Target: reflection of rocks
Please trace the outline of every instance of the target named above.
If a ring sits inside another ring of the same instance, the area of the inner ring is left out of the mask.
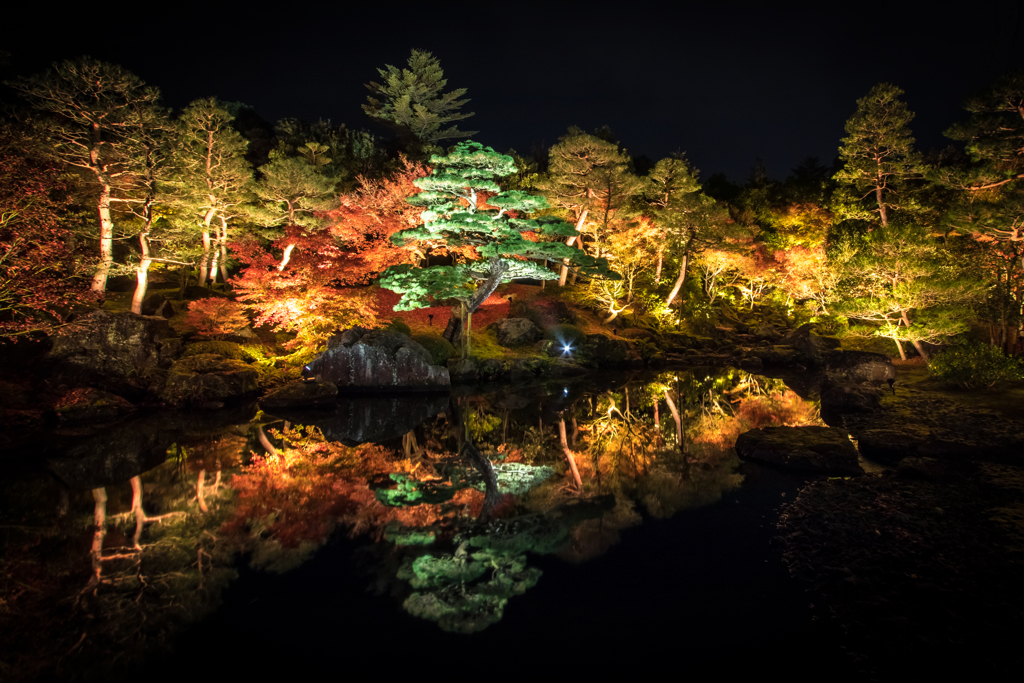
[[[199,354],[176,361],[169,370],[162,398],[173,405],[199,405],[239,398],[254,393],[257,388],[258,372],[245,362],[230,359],[214,354]]]
[[[267,410],[306,407],[319,407],[333,405],[337,397],[337,388],[333,383],[322,381],[301,381],[290,383],[275,389],[259,400],[261,407]]]
[[[748,431],[737,437],[736,452],[744,459],[753,460],[804,472],[849,475],[864,474],[858,463],[858,454],[846,431],[827,427],[809,426],[805,427],[769,427]]]
[[[63,395],[55,407],[55,411],[59,419],[63,422],[91,422],[108,421],[135,410],[134,406],[126,400],[118,396],[102,391],[94,389],[75,389]]]
[[[119,424],[116,429],[107,430],[82,439],[59,457],[48,461],[49,469],[65,484],[74,489],[89,489],[121,483],[149,470],[165,461],[168,447],[174,442],[175,432],[153,429],[148,421]]]
[[[793,347],[802,354],[803,360],[812,365],[819,365],[828,353],[840,346],[840,341],[833,337],[820,336],[813,333],[815,323],[807,323],[788,334],[783,341],[786,345]]]
[[[835,350],[826,354],[823,360],[826,365],[826,375],[832,381],[838,383],[848,382],[853,383],[869,382],[875,384],[886,383],[895,378],[895,370],[890,359],[882,354],[858,351]]]
[[[431,353],[406,335],[392,330],[367,331],[361,328],[353,328],[332,339],[326,352],[307,366],[307,374],[336,385],[343,393],[346,389],[381,390],[448,390],[451,385],[447,368],[431,365]]]
[[[274,416],[290,420],[299,424],[318,427],[327,439],[350,445],[367,442],[381,442],[401,437],[428,419],[433,418],[447,409],[449,399],[447,395],[420,394],[418,395],[366,396],[355,398],[340,397],[333,411],[305,412],[301,413],[284,410],[273,410]]]
[[[855,412],[871,412],[880,405],[879,391],[873,387],[862,385],[839,385],[824,390],[821,395],[821,412],[830,415],[838,415]]]

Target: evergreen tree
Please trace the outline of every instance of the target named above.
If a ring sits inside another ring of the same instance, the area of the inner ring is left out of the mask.
[[[453,315],[444,336],[454,343],[464,329],[469,330],[472,314],[501,283],[517,278],[551,279],[555,275],[534,260],[566,259],[585,275],[611,277],[606,260],[590,257],[580,250],[561,243],[560,239],[577,234],[572,226],[558,219],[546,218],[529,219],[524,216],[549,207],[544,198],[519,191],[502,192],[494,178],[512,175],[517,170],[512,159],[476,142],[461,142],[448,154],[431,156],[432,173],[413,182],[423,190],[409,202],[424,207],[421,226],[397,233],[391,238],[396,244],[405,245],[416,242],[440,245],[472,254],[465,262],[452,266],[416,267],[404,265],[389,267],[380,281],[380,285],[403,295],[394,310],[409,310],[431,306],[431,300],[456,299],[459,303],[459,315]],[[557,242],[533,241],[530,236],[560,238]]]
[[[629,172],[631,160],[628,154],[619,150],[618,145],[573,127],[550,149],[548,172],[535,183],[553,207],[561,209],[569,219],[575,223],[577,233],[589,235],[598,246],[602,231],[607,234],[611,222],[622,209],[627,207],[630,199],[642,190],[643,183]],[[569,270],[568,264],[563,264],[559,278],[559,285],[564,287]],[[577,234],[572,234],[565,243],[571,247],[577,239]],[[601,247],[595,246],[595,252],[599,252]]]
[[[660,233],[658,253],[658,273],[665,254],[680,264],[679,274],[666,300],[666,307],[670,307],[685,281],[689,260],[694,253],[701,251],[724,236],[724,227],[728,217],[724,209],[702,192],[696,177],[697,173],[681,155],[660,160],[649,173],[646,198],[652,209],[652,216]]]
[[[843,250],[848,260],[840,266],[844,276],[842,286],[849,298],[835,308],[844,315],[873,323],[870,334],[891,339],[896,343],[902,358],[906,358],[902,342],[911,342],[923,359],[930,359],[923,342],[938,343],[969,329],[965,306],[977,299],[979,292],[976,283],[964,277],[954,262],[943,251],[942,245],[921,226],[891,224],[867,231],[858,237],[851,237]]]
[[[270,161],[259,169],[261,177],[253,186],[253,192],[261,202],[261,209],[256,213],[267,226],[285,225],[315,228],[322,222],[314,213],[329,210],[336,205],[336,190],[339,179],[320,173],[321,167],[330,163],[331,159],[325,155],[326,150],[319,143],[309,142],[301,148],[307,152],[305,156],[288,157],[274,152]]]
[[[473,116],[472,112],[461,112],[462,107],[470,100],[462,99],[466,92],[465,88],[444,92],[447,82],[438,60],[431,53],[413,49],[406,70],[389,65],[378,71],[383,83],[371,82],[365,86],[372,93],[363,109],[366,114],[376,121],[395,130],[401,142],[411,154],[421,154],[437,148],[436,142],[469,137],[477,131],[461,131],[455,126],[444,127],[449,124]]]
[[[246,216],[251,207],[252,169],[245,157],[247,142],[231,125],[233,117],[215,98],[193,101],[178,118],[174,152],[175,170],[171,183],[178,212],[197,229],[201,236],[203,252],[199,267],[199,284],[205,284],[208,278],[215,280],[219,269],[226,284],[227,280],[227,246],[231,224]]]
[[[9,85],[20,92],[36,110],[43,114],[42,129],[47,148],[54,157],[64,163],[85,170],[96,183],[96,208],[99,220],[100,260],[92,281],[92,291],[105,292],[107,278],[114,264],[113,255],[114,225],[111,204],[124,200],[124,190],[134,182],[133,175],[138,169],[146,122],[152,120],[151,111],[159,101],[159,91],[146,85],[138,77],[118,66],[84,57],[56,64],[44,74],[12,81]]]
[[[904,93],[900,88],[887,83],[877,84],[865,97],[857,100],[857,111],[847,122],[845,128],[848,137],[843,138],[839,153],[844,166],[834,177],[843,190],[847,205],[840,213],[845,217],[860,218],[858,207],[863,200],[873,196],[873,207],[867,213],[877,213],[882,226],[888,226],[892,212],[908,204],[910,188],[907,182],[919,176],[917,156],[913,148],[914,141],[908,126],[914,115],[899,98]]]

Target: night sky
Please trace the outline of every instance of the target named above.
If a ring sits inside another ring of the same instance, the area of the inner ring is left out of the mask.
[[[762,158],[772,177],[781,178],[807,155],[831,163],[856,100],[881,80],[898,84],[916,117],[913,128],[922,150],[946,147],[941,131],[963,116],[961,102],[1006,69],[1024,68],[1024,2],[1017,0],[972,0],[953,14],[932,3],[716,3],[678,3],[672,8],[639,2],[571,4],[553,3],[420,3],[404,9],[396,2],[366,3],[354,9],[345,4],[275,3],[269,10],[250,3],[212,10],[202,5],[161,4],[164,14],[136,2],[123,11],[114,4],[81,5],[78,14],[58,15],[53,6],[3,12],[17,30],[5,30],[3,49],[13,54],[4,78],[38,72],[55,60],[86,54],[123,65],[162,90],[166,104],[179,108],[196,98],[211,95],[252,105],[269,122],[288,116],[314,120],[320,118],[378,132],[361,111],[367,92],[362,85],[377,78],[376,68],[388,64],[404,66],[411,47],[431,51],[439,58],[451,88],[466,87],[475,116],[462,122],[461,128],[481,131],[473,138],[502,151],[553,144],[571,124],[589,130],[607,124],[631,154],[660,158],[678,149],[686,152],[705,178],[718,171],[739,182],[747,177],[756,158]]]

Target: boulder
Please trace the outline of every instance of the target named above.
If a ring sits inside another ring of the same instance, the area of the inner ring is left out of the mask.
[[[749,334],[759,339],[763,339],[773,341],[781,339],[783,336],[776,326],[769,322],[763,322],[748,326]]]
[[[463,383],[472,382],[476,380],[478,376],[478,371],[476,363],[473,359],[450,359],[447,364],[447,368],[449,373],[450,381],[454,383]]]
[[[138,378],[147,376],[155,369],[168,367],[181,351],[181,340],[177,338],[166,319],[152,316],[141,316],[127,311],[113,312],[98,309],[80,318],[62,333],[53,337],[53,347],[47,356],[50,360],[79,376],[82,383],[131,384]]]
[[[823,359],[826,369],[826,376],[835,383],[858,383],[867,382],[878,385],[884,383],[888,383],[895,379],[895,370],[890,359],[882,354],[868,352],[844,350],[834,350],[826,354]]]
[[[587,335],[580,352],[588,359],[598,365],[615,365],[624,363],[628,358],[630,346],[629,342],[619,339],[614,339],[602,334]]]
[[[761,358],[762,362],[765,367],[793,367],[805,360],[803,354],[794,347],[786,345],[773,345],[766,347],[758,348],[757,355]]]
[[[200,406],[204,404],[214,405],[223,401],[239,398],[254,393],[257,389],[258,372],[245,362],[230,359],[214,354],[198,354],[174,362],[168,372],[166,384],[161,396],[166,401],[175,405],[187,405]]]
[[[99,422],[108,421],[135,410],[135,406],[122,397],[95,389],[85,388],[68,391],[60,398],[55,407],[55,411],[60,421],[68,423]]]
[[[755,429],[739,435],[736,444],[737,454],[742,458],[803,472],[840,475],[863,475],[856,449],[845,430],[819,426],[791,427],[784,426]]]
[[[558,378],[572,377],[582,375],[587,373],[586,369],[569,359],[557,358],[553,358],[548,362],[543,371],[543,375],[547,377]]]
[[[543,333],[539,327],[527,318],[507,318],[491,324],[488,329],[493,330],[499,344],[506,347],[529,345],[540,339]]]
[[[260,399],[259,404],[265,410],[289,408],[333,406],[337,397],[338,391],[337,386],[330,382],[314,380],[292,382],[283,386],[276,388]]]
[[[857,435],[859,449],[865,457],[885,464],[896,464],[908,456],[915,455],[918,451],[930,438],[928,432],[909,425],[905,428],[899,429],[869,429],[861,431]]]
[[[748,356],[741,359],[739,365],[740,369],[749,372],[755,373],[761,371],[763,368],[763,363],[760,357],[754,356]]]
[[[434,390],[447,391],[450,387],[450,376],[447,368],[430,364],[432,359],[428,351],[403,333],[392,330],[367,331],[361,328],[353,328],[330,340],[327,351],[306,366],[306,374],[319,380],[334,383],[342,393],[347,390]]]
[[[820,336],[813,333],[815,323],[806,323],[788,334],[783,340],[783,344],[790,346],[798,350],[809,364],[816,365],[822,363],[827,353],[839,347],[841,343],[838,339],[832,337]]]
[[[822,391],[820,404],[822,413],[837,415],[848,413],[872,411],[880,405],[880,398],[878,390],[871,386],[859,385],[837,385]]]
[[[162,294],[154,293],[144,299],[141,307],[142,315],[147,316],[159,316],[167,319],[172,318],[175,312],[172,304]]]

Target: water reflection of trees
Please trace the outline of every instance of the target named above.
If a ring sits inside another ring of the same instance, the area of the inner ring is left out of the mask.
[[[739,432],[770,424],[805,424],[817,421],[815,406],[802,401],[779,381],[732,370],[716,373],[686,372],[617,381],[592,390],[583,384],[534,388],[531,393],[507,391],[452,399],[443,411],[390,443],[347,445],[330,439],[316,426],[265,420],[199,432],[169,429],[138,444],[147,457],[126,456],[133,465],[111,470],[111,455],[53,469],[93,488],[71,491],[52,479],[41,479],[8,502],[5,518],[37,501],[48,501],[46,513],[8,525],[2,564],[5,595],[0,626],[20,625],[0,659],[21,673],[38,670],[41,662],[117,666],[129,654],[167,643],[181,626],[215,608],[241,557],[255,568],[283,572],[306,561],[336,532],[369,536],[378,569],[373,583],[401,600],[407,611],[455,631],[477,631],[500,619],[507,602],[531,588],[541,576],[530,564],[530,554],[554,554],[574,562],[601,555],[644,516],[665,517],[713,502],[742,483],[732,447]],[[95,460],[103,472],[116,471],[127,479],[113,484],[84,471]],[[158,447],[166,453],[166,462],[146,472]]]

